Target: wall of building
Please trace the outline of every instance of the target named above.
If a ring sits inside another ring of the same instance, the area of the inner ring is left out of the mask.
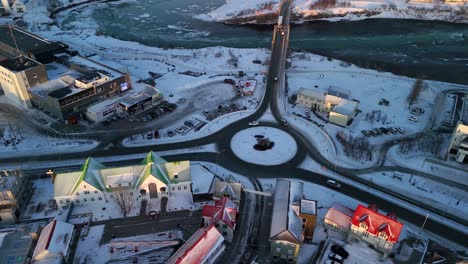
[[[374,246],[377,250],[381,252],[386,256],[392,251],[393,247],[394,244],[386,241],[386,239],[366,232],[366,229],[358,226],[351,225],[351,237],[356,237]]]
[[[274,260],[283,259],[290,263],[294,263],[297,261],[297,257],[299,253],[300,246],[301,245],[292,243],[285,241],[278,241],[274,240],[270,242],[270,255],[273,261]]]
[[[317,215],[303,214],[298,215],[303,219],[305,219],[305,222],[303,222],[303,232],[304,240],[309,241],[311,241],[313,237],[314,231],[316,224]]]
[[[329,113],[329,122],[330,122],[337,125],[345,127],[350,119],[348,116],[337,113],[332,111],[332,112]]]

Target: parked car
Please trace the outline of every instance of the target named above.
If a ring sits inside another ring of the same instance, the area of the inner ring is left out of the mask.
[[[331,251],[341,256],[345,259],[348,258],[349,254],[343,247],[336,245],[332,245],[331,247]]]
[[[398,133],[398,131],[395,127],[391,127],[389,128],[388,128],[391,133],[394,134]]]
[[[389,134],[389,130],[388,129],[384,127],[381,127],[379,128],[381,132],[382,130],[382,133],[387,134]]]
[[[383,133],[380,129],[376,128],[375,128],[370,131],[372,131],[377,135],[381,135]]]
[[[417,122],[418,120],[416,117],[412,116],[407,119],[412,122]]]
[[[282,125],[287,126],[288,126],[288,122],[284,119],[281,119],[281,121]]]
[[[370,131],[365,130],[361,130],[361,132],[364,136],[368,137],[372,135],[368,132]]]
[[[330,253],[328,256],[329,259],[332,260],[336,261],[340,263],[342,263],[344,259],[343,257],[335,253]]]
[[[168,130],[167,133],[168,136],[171,137],[175,135],[174,131],[170,130]]]
[[[342,263],[332,260],[329,259],[325,261],[325,264],[340,264]]]
[[[175,131],[180,134],[184,133],[184,130],[183,129],[179,127],[180,128],[176,128]]]
[[[149,121],[146,116],[142,118],[142,121],[146,123],[147,122]]]
[[[341,184],[334,180],[330,179],[326,181],[326,184],[330,186],[338,189],[341,188]]]
[[[178,101],[181,103],[185,103],[186,101],[186,99],[184,98],[180,98]]]
[[[148,132],[147,135],[147,139],[149,140],[153,138],[153,133],[152,132]]]
[[[252,121],[247,124],[250,126],[258,126],[259,124],[259,122],[257,121]]]
[[[278,81],[278,77],[275,76],[274,79],[274,81]]]
[[[184,125],[190,128],[194,127],[194,125],[192,121],[187,120],[187,121],[184,122]]]
[[[155,138],[159,138],[160,136],[159,131],[157,130],[154,131],[154,136]]]
[[[405,134],[406,131],[404,131],[406,130],[400,127],[397,127],[396,129],[399,133],[404,134]]]

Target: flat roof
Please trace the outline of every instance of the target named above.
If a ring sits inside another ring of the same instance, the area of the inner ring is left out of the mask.
[[[27,57],[23,56],[19,56],[8,60],[0,61],[0,66],[2,66],[7,69],[14,72],[20,72],[37,66],[41,64]]]
[[[306,199],[302,199],[300,203],[300,213],[301,213],[312,215],[317,215],[317,201],[313,200]]]
[[[31,230],[31,226],[15,226],[14,228],[0,229],[0,263],[6,263],[13,264],[26,263],[28,256],[29,251],[32,246],[32,242],[33,240],[30,234]]]
[[[55,57],[68,61],[73,64],[75,64],[87,69],[89,74],[93,72],[99,72],[103,74],[112,78],[116,78],[124,75],[125,74],[115,69],[98,62],[85,57],[83,57],[79,55],[72,56],[66,53],[56,53]],[[85,73],[82,75],[84,76],[87,74]]]
[[[58,43],[49,41],[41,37],[11,25],[0,25],[0,41],[16,49],[16,44],[19,49],[26,52],[34,50],[39,48],[50,47],[57,47]]]
[[[161,93],[158,89],[151,87],[147,86],[145,89],[139,92],[134,92],[127,95],[121,99],[120,104],[121,104],[126,107],[129,107],[134,105],[145,100],[147,100],[153,96],[157,94]]]

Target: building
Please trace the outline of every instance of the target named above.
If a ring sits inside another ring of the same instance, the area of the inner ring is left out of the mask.
[[[208,226],[200,229],[196,232],[167,260],[166,264],[208,264],[215,263],[216,259],[223,253],[225,249],[223,236],[220,233],[213,225]]]
[[[299,182],[277,179],[274,197],[272,220],[270,234],[270,256],[275,261],[283,260],[289,263],[296,263],[299,251],[304,239],[308,240],[312,238],[316,220],[316,201],[303,199],[303,183]]]
[[[37,224],[30,224],[28,225],[15,225],[17,226],[1,229],[0,230],[0,263],[23,264],[29,264],[32,257],[33,251],[38,237],[38,233],[40,230],[40,226]]]
[[[2,55],[11,59],[22,55],[30,58],[42,64],[51,62],[55,60],[54,54],[67,51],[68,45],[63,43],[50,41],[25,30],[9,25],[0,25],[0,56]],[[2,0],[2,3],[9,1],[7,0]]]
[[[60,173],[53,176],[54,182],[54,198],[57,202],[59,209],[64,210],[68,209],[72,204],[91,205],[101,204],[105,205],[107,201],[112,201],[115,193],[123,191],[128,192],[131,196],[136,197],[140,196],[144,199],[155,200],[160,201],[161,198],[173,198],[175,199],[183,197],[193,204],[193,199],[191,187],[191,172],[190,161],[167,162],[153,152],[150,152],[142,162],[136,165],[108,168],[91,157],[87,159],[81,170],[72,172]],[[167,208],[161,208],[162,212]]]
[[[379,213],[374,205],[370,205],[368,208],[361,205],[358,205],[351,219],[351,231],[347,240],[351,241],[355,238],[362,240],[373,246],[376,250],[382,252],[385,258],[389,254],[390,254],[394,246],[398,241],[398,239],[403,228],[403,224],[397,221],[395,216],[391,214],[385,215]]]
[[[22,175],[21,171],[2,171],[0,174],[0,225],[14,224],[17,220],[20,213],[27,205],[32,193],[32,184],[29,178]]]
[[[346,99],[349,95],[345,92],[331,86],[327,92],[319,92],[304,88],[300,88],[297,97],[296,103],[299,105],[314,111],[329,113],[329,122],[342,126],[346,126],[354,117],[357,113],[358,103],[357,101]]]
[[[224,197],[220,200],[215,201],[214,205],[204,205],[202,212],[203,217],[205,226],[214,225],[221,233],[227,242],[231,242],[233,238],[233,234],[236,227],[236,223],[238,211],[238,206],[232,201],[228,197]]]
[[[54,219],[54,220],[44,227],[41,233],[39,238],[35,249],[33,254],[32,263],[51,264],[72,263],[72,256],[70,256],[70,249],[74,239],[74,226],[65,222],[59,221]]]
[[[133,115],[152,108],[160,104],[163,100],[163,95],[161,91],[149,85],[145,85],[145,88],[138,92],[135,92],[127,95],[120,100],[119,105],[120,109],[119,110],[121,114],[128,115]]]
[[[450,145],[448,151],[448,153],[455,156],[455,160],[460,163],[468,163],[468,125],[466,125],[459,121],[453,133],[450,141]]]
[[[49,81],[28,89],[32,104],[52,116],[67,123],[74,123],[90,106],[116,96],[132,88],[130,76],[100,63],[78,55],[71,55],[64,53],[59,53],[54,55],[57,61],[46,65]]]
[[[21,55],[18,57],[0,62],[0,83],[7,98],[11,101],[25,108],[31,108],[32,106],[31,100],[28,91],[31,87],[36,86],[47,81],[48,79],[46,69],[44,65],[30,58]]]
[[[223,181],[219,179],[215,179],[214,185],[213,198],[215,200],[219,200],[223,198],[223,197],[227,197],[231,200],[238,205],[240,204],[242,190],[242,186],[240,183],[228,181]]]
[[[12,14],[17,15],[22,14],[26,12],[27,12],[26,5],[28,1],[29,0],[24,0],[22,1],[18,0],[14,0],[10,7],[11,11]]]
[[[324,227],[327,232],[328,236],[334,237],[340,239],[345,239],[350,229],[351,221],[354,211],[351,209],[339,203],[335,202],[330,208],[327,212],[324,218]]]

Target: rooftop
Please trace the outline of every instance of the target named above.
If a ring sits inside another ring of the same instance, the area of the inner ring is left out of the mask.
[[[43,259],[48,257],[48,255],[59,255],[66,256],[68,253],[69,247],[72,237],[74,226],[65,222],[54,220],[46,226],[44,228],[42,231],[33,254],[33,258],[38,259]]]
[[[43,38],[31,33],[10,25],[0,25],[0,41],[12,47],[16,48],[16,44],[19,49],[25,52],[35,50],[41,48],[54,47],[61,44],[51,42]]]
[[[28,253],[32,246],[33,239],[30,234],[36,232],[36,225],[18,225],[13,228],[0,229],[0,263],[19,264],[26,263],[28,257]]]
[[[150,100],[153,96],[161,93],[158,89],[148,86],[146,86],[146,87],[143,91],[137,92],[132,93],[127,95],[121,99],[120,104],[121,104],[126,107],[129,107],[134,105],[145,100]]]
[[[217,229],[212,225],[208,227],[200,229],[181,246],[167,261],[166,263],[171,264],[201,263],[205,263],[209,255],[223,243],[224,239]]]
[[[9,190],[13,188],[15,184],[17,179],[16,176],[0,176],[0,192]],[[1,197],[0,199],[1,201]]]
[[[300,213],[312,215],[317,215],[317,201],[314,200],[302,199],[300,203]]]
[[[238,206],[231,201],[228,197],[224,197],[220,200],[216,200],[214,205],[204,205],[202,212],[203,217],[211,218],[210,224],[215,222],[221,221],[234,230],[236,226],[236,218],[238,211]]]
[[[89,78],[93,72],[98,74],[98,72],[110,77],[112,79],[122,76],[124,73],[117,71],[119,70],[114,69],[96,61],[90,59],[79,55],[72,56],[66,53],[57,53],[54,57],[70,62],[70,63],[80,67],[84,70],[83,71],[76,69],[76,70],[81,72],[84,76],[90,75],[87,77],[82,78]]]
[[[325,219],[347,229],[349,229],[349,228],[351,224],[351,218],[353,215],[354,211],[351,209],[339,203],[335,202],[332,206],[327,212],[324,218]]]
[[[338,103],[332,110],[332,112],[334,112],[351,117],[353,117],[356,110],[358,106],[358,102],[351,100],[341,99]]]
[[[20,56],[7,60],[5,60],[0,62],[0,66],[2,66],[7,69],[14,72],[20,72],[37,66],[41,64],[37,62],[36,61],[24,56]]]

